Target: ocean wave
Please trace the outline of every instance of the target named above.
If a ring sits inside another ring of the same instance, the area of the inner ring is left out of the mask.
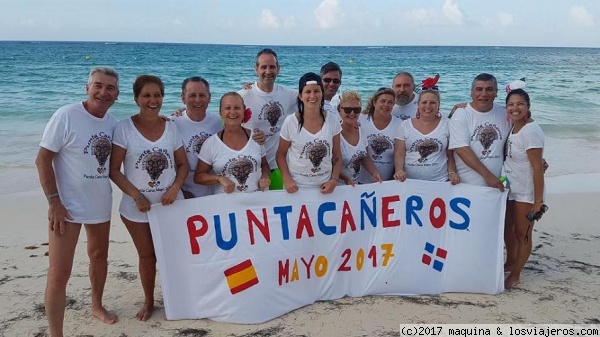
[[[598,125],[588,124],[541,124],[541,127],[545,134],[550,137],[561,138],[577,138],[594,139],[600,141],[600,128]]]

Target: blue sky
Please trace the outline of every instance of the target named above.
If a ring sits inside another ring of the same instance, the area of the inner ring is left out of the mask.
[[[0,40],[156,42],[289,45],[461,45],[502,46],[555,46],[600,47],[600,0],[567,1],[549,0],[431,0],[427,1],[375,0],[106,0],[0,0],[3,13],[0,23]]]

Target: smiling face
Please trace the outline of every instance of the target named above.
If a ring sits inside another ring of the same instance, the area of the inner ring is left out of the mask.
[[[361,109],[361,104],[360,100],[350,100],[345,102],[341,102],[338,107],[338,110],[341,118],[344,125],[356,126],[357,124]]]
[[[420,118],[434,118],[439,111],[439,98],[435,93],[431,92],[422,92],[419,98],[419,102],[418,106]]]
[[[315,108],[320,110],[321,106],[321,102],[323,98],[323,93],[320,86],[317,84],[307,84],[302,88],[302,92],[300,93],[299,98],[304,104],[305,109],[311,108],[315,110]]]
[[[206,86],[203,82],[199,81],[191,81],[186,84],[185,89],[181,96],[182,101],[186,106],[187,111],[195,115],[198,114],[205,114],[209,103],[210,103],[211,96]]]
[[[526,100],[522,95],[518,94],[512,94],[508,99],[506,105],[507,113],[514,123],[521,120],[527,120],[529,117],[530,106]]]
[[[115,77],[98,72],[93,75],[90,83],[86,85],[86,91],[88,98],[84,104],[87,110],[96,117],[103,117],[116,100],[119,94],[117,78]]]
[[[330,71],[322,75],[322,79],[324,88],[324,94],[325,100],[330,101],[335,95],[339,89],[341,85],[341,77],[342,77],[340,72],[336,70],[337,71]]]
[[[222,119],[225,126],[240,126],[243,122],[245,106],[242,97],[236,94],[227,94],[222,97],[220,104],[220,115]]]
[[[269,92],[273,90],[273,87],[277,76],[280,70],[280,66],[278,65],[277,58],[273,55],[268,53],[264,53],[258,57],[256,63],[255,67],[255,71],[258,76],[258,85],[261,90]]]
[[[155,83],[148,83],[143,85],[139,94],[135,99],[136,104],[140,107],[140,114],[154,114],[158,115],[162,106],[163,100],[163,95],[161,89],[159,85]]]
[[[497,92],[495,84],[493,81],[475,81],[472,87],[471,94],[472,101],[471,104],[474,109],[480,112],[486,112],[490,111],[493,107],[493,102],[497,95]]]
[[[394,104],[395,98],[393,95],[389,94],[382,94],[377,97],[373,104],[374,106],[374,113],[377,114],[391,114],[392,109]]]

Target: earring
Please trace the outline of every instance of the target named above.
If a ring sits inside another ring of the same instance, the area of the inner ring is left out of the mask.
[[[442,116],[441,112],[438,110],[437,114],[436,112],[436,117],[439,118],[443,117]]]
[[[420,113],[418,109],[417,108],[416,114],[416,118],[419,119],[420,117]]]

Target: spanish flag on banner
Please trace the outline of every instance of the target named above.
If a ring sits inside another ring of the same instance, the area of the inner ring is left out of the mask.
[[[259,283],[256,272],[251,260],[249,259],[231,267],[224,271],[224,274],[227,280],[228,285],[232,294],[236,294],[249,288]]]

